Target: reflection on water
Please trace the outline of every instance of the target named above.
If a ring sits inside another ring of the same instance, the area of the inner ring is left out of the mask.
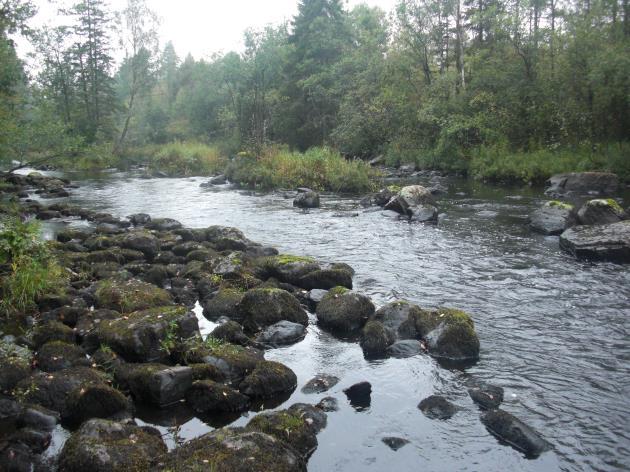
[[[360,209],[357,200],[324,195],[322,209],[307,211],[293,209],[291,200],[281,194],[261,195],[224,189],[200,189],[201,178],[142,180],[125,175],[114,175],[105,180],[85,181],[72,198],[76,203],[122,216],[140,212],[174,218],[193,228],[219,224],[239,227],[250,239],[278,247],[281,251],[348,263],[356,269],[355,287],[369,295],[378,306],[400,297],[427,307],[445,305],[464,309],[473,315],[482,344],[481,362],[463,371],[445,369],[428,357],[366,361],[358,344],[339,341],[311,324],[304,342],[267,352],[266,358],[284,362],[296,372],[300,386],[320,371],[343,379],[328,393],[308,396],[297,390],[286,405],[297,401],[316,402],[328,394],[337,397],[342,409],[329,415],[328,427],[318,436],[319,448],[309,461],[309,471],[410,470],[620,470],[630,465],[630,342],[629,267],[578,262],[559,251],[557,238],[534,235],[527,228],[527,214],[540,203],[540,193],[530,189],[507,191],[455,180],[445,181],[450,193],[438,200],[442,212],[438,227],[405,223],[380,211]],[[535,461],[527,460],[511,448],[500,446],[479,421],[479,413],[466,394],[466,385],[472,377],[502,386],[506,391],[505,409],[540,431],[556,448]],[[463,408],[450,421],[430,421],[417,410],[419,401],[430,394],[442,394]],[[371,408],[360,412],[350,406],[342,390],[364,379],[372,383]],[[184,441],[212,429],[199,418],[187,417],[176,433]],[[395,453],[380,441],[384,436],[402,436],[411,442]],[[242,426],[250,419],[242,416],[233,424]],[[157,420],[141,415],[146,422],[160,424]]]

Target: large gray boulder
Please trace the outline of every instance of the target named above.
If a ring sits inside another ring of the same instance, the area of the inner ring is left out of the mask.
[[[551,201],[546,203],[539,209],[534,211],[530,216],[530,227],[532,230],[545,235],[558,235],[568,228],[575,224],[574,206],[558,201]]]
[[[391,198],[384,207],[386,210],[390,210],[410,219],[411,221],[426,222],[433,222],[437,221],[438,213],[433,196],[430,190],[420,185],[410,185],[402,188],[399,193]]]
[[[597,225],[614,223],[624,219],[625,213],[622,207],[613,199],[596,199],[585,202],[579,210],[577,215],[580,224],[585,225]]]
[[[296,298],[291,294],[285,290],[273,288],[257,288],[246,292],[238,307],[243,320],[243,325],[246,330],[253,333],[284,320],[302,324],[304,326],[308,326],[308,316]]]
[[[630,263],[630,220],[625,220],[619,222],[605,225],[585,226],[577,226],[569,229],[562,233],[560,237],[560,248],[573,255],[579,259],[584,259],[608,261],[620,263]]]
[[[617,191],[619,184],[619,180],[616,174],[604,172],[582,172],[580,173],[575,173],[557,174],[551,177],[547,182],[547,188],[545,192],[550,195],[585,194],[593,193],[603,195],[612,195]]]

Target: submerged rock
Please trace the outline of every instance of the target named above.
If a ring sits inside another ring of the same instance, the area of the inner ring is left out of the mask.
[[[339,410],[338,401],[335,397],[325,397],[315,406],[325,412],[333,412]]]
[[[545,235],[558,235],[568,228],[574,225],[576,220],[573,206],[559,201],[551,201],[546,203],[543,207],[533,212],[530,216],[530,227],[532,230]]]
[[[135,425],[119,423],[105,420],[91,420],[86,422],[69,438],[61,452],[59,460],[60,470],[70,472],[83,472],[87,470],[101,472],[153,470],[160,458],[167,450],[166,446],[157,431],[153,432]]]
[[[257,341],[268,347],[276,347],[294,344],[302,340],[306,335],[306,328],[301,324],[283,320],[268,327],[256,337]]]
[[[239,386],[239,390],[244,394],[250,397],[264,399],[271,398],[279,394],[292,391],[297,387],[297,377],[293,371],[281,363],[270,361],[261,361],[256,366],[252,372],[246,376]]]
[[[317,307],[316,313],[319,324],[324,327],[342,335],[346,335],[354,333],[360,330],[365,324],[370,316],[374,314],[375,308],[373,304],[367,296],[348,290],[343,287],[335,287],[327,293]]]
[[[517,418],[507,412],[500,410],[491,410],[481,415],[481,420],[491,434],[518,450],[523,452],[526,456],[534,458],[547,450],[551,449],[551,445],[534,430]]]
[[[193,383],[186,393],[186,400],[189,406],[194,410],[201,413],[214,412],[236,412],[245,411],[249,405],[249,398],[234,389],[211,380],[200,380]]]
[[[623,208],[613,199],[596,199],[585,202],[578,212],[577,216],[581,225],[598,225],[614,223],[621,221],[625,215]]]
[[[468,389],[468,392],[472,400],[482,409],[490,410],[498,408],[503,401],[504,397],[504,391],[502,387],[486,384],[479,384]]]
[[[318,208],[320,205],[320,197],[318,193],[310,190],[298,194],[293,201],[293,206],[301,208]]]
[[[393,437],[385,437],[381,439],[381,441],[394,451],[396,451],[400,449],[406,445],[409,444],[409,440],[403,439],[405,438]]]
[[[256,332],[267,327],[284,320],[301,324],[304,326],[308,326],[308,316],[296,298],[291,294],[285,290],[272,288],[261,288],[247,291],[244,296],[239,305],[239,311],[243,320],[243,325],[246,330],[250,332]]]
[[[547,182],[547,188],[545,193],[552,195],[556,194],[560,195],[574,193],[578,194],[595,193],[603,195],[612,195],[617,191],[619,184],[619,180],[617,174],[602,172],[584,172],[578,173],[557,174],[552,176]]]
[[[248,431],[241,428],[221,428],[194,439],[177,448],[167,455],[162,465],[162,470],[167,471],[171,470],[179,472],[195,472],[201,470],[211,470],[231,472],[306,472],[306,465],[304,460],[298,452],[286,443],[270,435],[256,431]]]
[[[416,340],[399,340],[387,348],[387,354],[392,357],[397,358],[407,358],[424,353],[425,352],[424,345],[420,342]]]
[[[458,407],[440,396],[433,395],[424,399],[419,403],[418,407],[424,415],[431,419],[436,419],[445,420],[451,418],[459,409]]]
[[[560,236],[560,247],[565,251],[580,259],[584,259],[608,261],[620,263],[630,263],[630,220],[625,220],[620,222],[605,225],[587,226],[579,226],[568,229]]]
[[[313,378],[306,383],[301,389],[302,393],[309,394],[313,394],[322,393],[327,391],[333,387],[338,383],[340,379],[334,375],[322,374],[318,374]]]
[[[463,311],[452,309],[440,308],[433,311],[422,310],[411,315],[415,323],[416,330],[420,337],[424,339],[430,354],[434,356],[454,360],[478,359],[480,346],[471,317]]]
[[[371,404],[371,396],[372,388],[370,382],[364,381],[353,385],[350,387],[344,390],[344,392],[353,407],[358,410],[361,410],[369,408]]]

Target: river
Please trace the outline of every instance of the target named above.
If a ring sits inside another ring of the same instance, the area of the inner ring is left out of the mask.
[[[200,189],[201,178],[143,180],[123,173],[82,181],[70,200],[87,208],[103,210],[120,217],[139,212],[177,219],[190,228],[214,225],[237,226],[252,240],[277,247],[282,252],[348,263],[356,270],[355,288],[371,297],[377,306],[402,297],[423,307],[449,306],[466,310],[473,317],[481,343],[480,362],[466,369],[448,369],[426,355],[412,358],[366,361],[358,344],[341,341],[317,328],[313,317],[306,339],[294,346],[268,351],[265,358],[283,362],[297,372],[298,388],[283,406],[299,401],[314,403],[327,394],[339,398],[340,411],[328,414],[328,427],[318,436],[319,446],[309,462],[310,471],[456,471],[495,471],[512,470],[539,471],[628,470],[630,463],[630,267],[611,264],[579,262],[558,249],[558,238],[536,235],[527,228],[527,215],[545,199],[537,189],[502,189],[453,178],[442,180],[449,192],[437,198],[441,213],[438,225],[409,224],[377,210],[360,208],[357,199],[324,194],[321,209],[305,211],[295,209],[283,193],[259,194],[222,187]],[[479,421],[479,411],[467,395],[466,384],[473,377],[505,388],[504,408],[540,432],[555,448],[532,461],[493,438]],[[180,410],[161,415],[150,412],[138,412],[139,421],[158,425],[170,441],[190,439],[213,428],[200,419]],[[427,419],[416,407],[420,400],[431,394],[441,394],[463,408],[447,422]],[[341,390],[363,379],[372,383],[372,407],[360,412],[350,406]],[[319,372],[337,375],[342,381],[325,395],[303,395],[299,387]],[[395,453],[380,441],[385,436],[402,436],[411,442]],[[239,418],[233,425],[244,425],[249,418]]]

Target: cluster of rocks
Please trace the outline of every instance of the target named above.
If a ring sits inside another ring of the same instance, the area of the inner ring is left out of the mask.
[[[40,198],[49,199],[66,197],[70,196],[69,189],[77,187],[67,179],[45,176],[38,172],[32,172],[27,175],[23,175],[12,173],[5,174],[0,172],[0,194],[4,194],[26,199],[32,193],[36,194]]]
[[[421,222],[429,222],[433,223],[437,222],[439,212],[434,198],[432,192],[428,189],[420,185],[413,185],[402,187],[392,185],[383,189],[376,193],[364,197],[361,201],[362,206],[367,207],[375,205],[396,213],[402,218],[410,221]]]
[[[530,226],[534,231],[547,235],[560,235],[560,248],[580,259],[603,260],[623,263],[630,262],[630,212],[622,208],[614,198],[606,198],[616,193],[619,187],[617,175],[608,173],[586,172],[559,175],[553,176],[548,182],[547,194],[564,200],[553,200],[547,202],[530,216]]]

